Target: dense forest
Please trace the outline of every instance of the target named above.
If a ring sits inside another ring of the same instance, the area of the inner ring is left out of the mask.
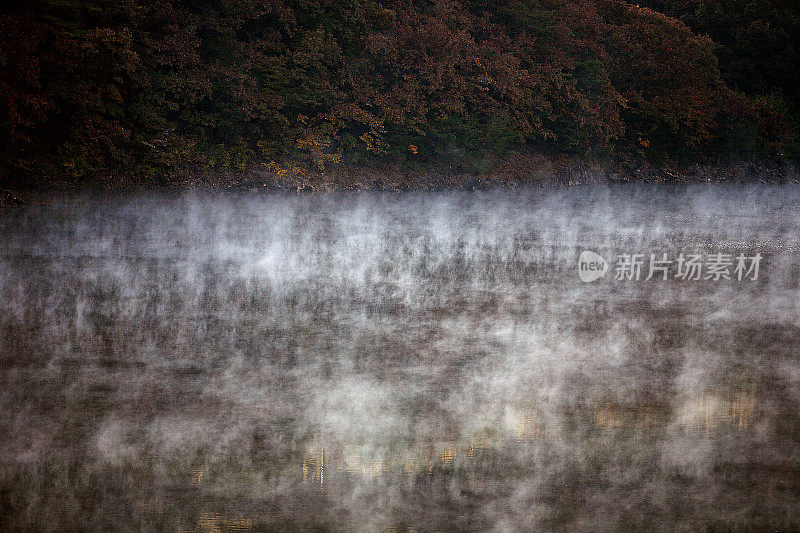
[[[66,176],[76,183],[90,183],[100,175],[127,175],[152,183],[186,169],[224,170],[298,174],[339,165],[368,168],[382,165],[418,169],[445,164],[481,171],[510,154],[532,153],[619,160],[706,162],[796,158],[800,89],[800,3],[793,0],[643,0],[636,6],[620,0],[249,0],[183,1],[163,0],[26,0],[0,11],[0,167],[5,181],[44,187]]]

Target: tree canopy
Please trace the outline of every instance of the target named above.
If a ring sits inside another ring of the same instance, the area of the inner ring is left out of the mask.
[[[0,12],[0,113],[2,142],[0,161],[8,174],[34,175],[63,172],[89,180],[95,173],[126,171],[153,177],[189,167],[244,169],[253,164],[272,168],[321,168],[343,162],[356,165],[387,161],[402,165],[423,165],[448,159],[478,165],[484,157],[528,150],[612,157],[674,158],[747,157],[793,153],[798,101],[797,8],[788,1],[736,0],[742,12],[721,1],[642,2],[641,7],[617,0],[223,0],[193,2],[168,0],[42,0],[21,2]]]

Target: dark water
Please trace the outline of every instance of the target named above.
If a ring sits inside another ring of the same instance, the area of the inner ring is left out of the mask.
[[[513,192],[233,197],[144,195],[124,198],[74,198],[7,212],[0,223],[0,523],[5,530],[326,531],[410,531],[799,530],[800,518],[800,192],[799,188],[637,188]],[[730,279],[676,279],[676,265],[646,281],[650,254],[675,260],[682,254],[731,254]],[[588,249],[610,261],[606,276],[588,284],[578,278],[578,255]],[[617,257],[644,253],[641,279],[615,279]],[[739,281],[735,269],[738,256],[761,257],[759,271]]]

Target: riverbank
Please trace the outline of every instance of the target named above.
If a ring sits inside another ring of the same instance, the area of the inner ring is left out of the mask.
[[[800,172],[794,162],[737,162],[721,164],[667,165],[658,166],[642,162],[622,164],[570,158],[542,157],[509,158],[486,172],[468,172],[446,167],[426,169],[406,169],[395,167],[358,167],[341,165],[322,170],[311,170],[298,166],[273,170],[261,165],[255,165],[245,169],[204,169],[188,170],[167,175],[140,176],[112,174],[88,178],[65,175],[53,176],[34,182],[10,182],[0,187],[0,206],[23,205],[35,202],[44,195],[81,192],[106,193],[132,192],[137,190],[269,192],[278,191],[304,193],[363,190],[398,191],[477,190],[528,187],[556,188],[625,183],[730,183],[737,184],[800,183]]]

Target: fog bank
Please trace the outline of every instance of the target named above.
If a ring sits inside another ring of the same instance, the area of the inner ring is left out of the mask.
[[[0,222],[0,521],[3,529],[54,530],[338,531],[799,529],[800,519],[800,190],[796,187],[636,187],[474,192],[232,196],[215,195],[78,197],[8,211]],[[709,255],[731,254],[730,279],[680,279],[673,262],[666,276],[646,280],[651,256]],[[606,276],[586,284],[578,276],[578,256],[588,249],[608,261]],[[617,260],[624,254],[644,254],[641,279],[615,279]],[[734,271],[738,256],[761,257],[758,275],[738,279]]]

